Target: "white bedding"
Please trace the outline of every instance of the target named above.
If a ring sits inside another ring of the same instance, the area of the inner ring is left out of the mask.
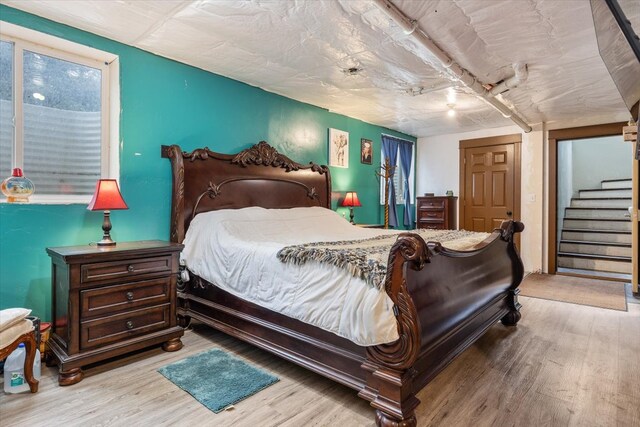
[[[189,270],[231,294],[261,306],[326,330],[364,346],[393,342],[398,338],[396,322],[392,310],[392,303],[386,293],[370,286],[360,279],[352,277],[346,270],[310,262],[302,266],[282,263],[277,258],[277,252],[285,246],[320,241],[360,239],[398,231],[360,228],[352,225],[337,213],[324,208],[267,209],[252,207],[235,210],[220,210],[198,214],[191,223],[185,238],[182,256]]]
[[[267,209],[252,207],[235,210],[220,210],[198,214],[191,223],[186,235],[182,257],[189,270],[233,295],[261,306],[318,327],[350,340],[359,345],[366,346],[392,342],[398,339],[397,324],[392,311],[393,305],[386,292],[370,285],[360,278],[353,277],[349,271],[332,265],[308,262],[302,265],[280,262],[276,253],[285,246],[319,242],[365,239],[383,234],[399,234],[397,230],[367,229],[353,226],[335,212],[324,208]],[[471,238],[450,241],[446,246],[457,250],[472,246],[487,237],[485,232]]]

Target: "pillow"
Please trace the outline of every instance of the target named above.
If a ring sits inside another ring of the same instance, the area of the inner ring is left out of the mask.
[[[21,321],[30,314],[32,310],[24,308],[12,308],[8,309],[0,310],[0,331],[2,331]]]

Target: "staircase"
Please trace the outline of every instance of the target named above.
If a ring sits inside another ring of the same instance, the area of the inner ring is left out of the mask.
[[[557,261],[558,271],[579,273],[627,279],[631,278],[632,263],[631,232],[631,223],[628,213],[628,208],[631,204],[631,179],[603,180],[600,189],[579,190],[579,198],[572,198],[570,206],[566,208]]]

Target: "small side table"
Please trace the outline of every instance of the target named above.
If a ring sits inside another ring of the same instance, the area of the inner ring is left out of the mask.
[[[183,329],[177,325],[176,310],[176,287],[179,264],[179,254],[184,245],[160,241],[141,241],[137,242],[121,242],[111,247],[81,246],[46,248],[52,260],[52,306],[53,328],[49,342],[48,364],[57,364],[59,368],[58,381],[60,385],[72,385],[83,379],[82,366],[97,362],[135,350],[162,343],[164,351],[176,351],[182,348]]]

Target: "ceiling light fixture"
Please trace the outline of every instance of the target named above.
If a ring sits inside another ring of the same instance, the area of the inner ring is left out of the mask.
[[[454,104],[447,104],[448,109],[447,114],[448,117],[453,117],[456,115],[455,106]]]

